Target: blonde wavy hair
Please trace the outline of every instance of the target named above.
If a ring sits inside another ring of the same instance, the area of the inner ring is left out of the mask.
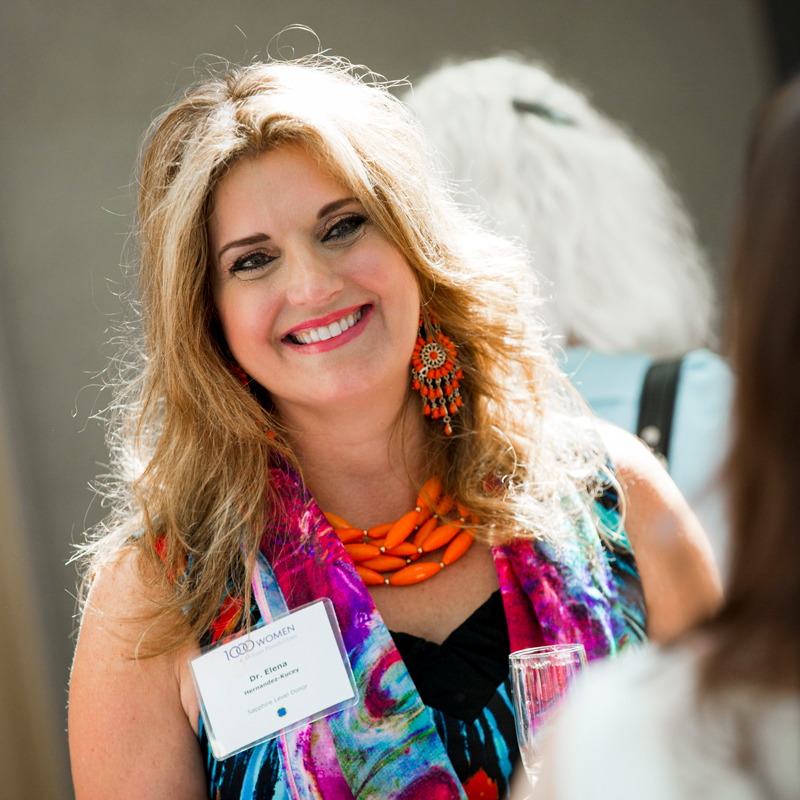
[[[162,575],[181,576],[158,613],[179,620],[152,652],[161,652],[204,635],[228,592],[240,593],[249,609],[251,569],[266,521],[279,510],[269,482],[270,466],[285,458],[299,469],[267,393],[244,388],[231,373],[227,348],[218,325],[210,287],[207,225],[213,188],[234,163],[290,143],[301,146],[362,202],[369,216],[407,260],[417,277],[425,314],[434,314],[459,349],[465,409],[453,421],[453,436],[444,436],[442,424],[426,423],[426,462],[447,489],[484,521],[476,535],[488,545],[520,537],[557,537],[565,524],[564,495],[595,492],[604,462],[590,427],[578,421],[585,411],[546,349],[542,330],[531,312],[536,294],[525,253],[468,217],[451,198],[412,116],[375,75],[339,60],[318,56],[290,62],[276,61],[233,68],[195,85],[153,123],[141,160],[138,209],[138,335],[121,358],[109,435],[115,474],[101,487],[113,510],[85,547],[87,576],[120,551],[134,549]]]

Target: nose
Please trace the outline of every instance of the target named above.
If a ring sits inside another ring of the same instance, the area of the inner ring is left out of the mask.
[[[335,297],[344,286],[344,282],[332,264],[322,255],[307,247],[290,254],[286,294],[287,299],[294,305],[324,305]]]

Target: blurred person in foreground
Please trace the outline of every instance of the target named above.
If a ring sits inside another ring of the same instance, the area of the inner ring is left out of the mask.
[[[565,707],[554,728],[543,775],[534,793],[536,800],[704,798],[789,800],[800,796],[800,530],[797,521],[797,477],[800,472],[800,132],[800,80],[795,80],[766,105],[751,141],[743,200],[732,254],[730,324],[733,366],[739,378],[734,411],[734,436],[727,471],[731,499],[732,563],[726,602],[716,618],[671,646],[642,652],[607,669],[592,670]]]
[[[501,56],[442,67],[419,81],[405,97],[439,151],[445,170],[462,186],[464,203],[478,206],[491,217],[500,233],[521,239],[533,255],[534,270],[553,284],[553,300],[539,309],[555,335],[551,344],[566,345],[561,365],[596,414],[643,438],[660,456],[708,534],[717,560],[725,570],[727,533],[724,498],[716,480],[727,449],[729,409],[733,388],[732,376],[724,360],[706,348],[712,337],[713,300],[708,267],[686,212],[656,160],[619,125],[593,108],[584,95],[554,77],[543,66]]]

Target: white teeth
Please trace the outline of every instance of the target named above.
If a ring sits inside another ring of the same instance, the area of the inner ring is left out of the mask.
[[[323,341],[337,337],[354,325],[361,319],[362,314],[362,310],[358,309],[356,312],[352,312],[339,320],[332,323],[328,326],[323,326],[316,328],[312,328],[296,332],[290,335],[290,337],[300,343],[307,344]]]

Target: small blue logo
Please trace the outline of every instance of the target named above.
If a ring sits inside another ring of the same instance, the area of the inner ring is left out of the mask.
[[[287,713],[286,707],[282,707],[277,710],[278,717],[284,717]]]

